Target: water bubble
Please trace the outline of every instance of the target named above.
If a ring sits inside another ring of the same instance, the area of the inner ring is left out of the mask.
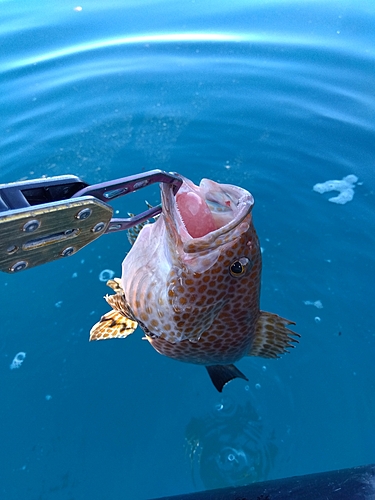
[[[245,477],[248,477],[250,469],[247,456],[243,449],[231,447],[227,446],[220,450],[215,459],[217,466],[222,474],[224,474],[226,479],[229,484],[235,485]]]
[[[222,397],[214,406],[213,410],[214,414],[215,417],[226,418],[231,417],[236,412],[237,406],[237,405],[233,399],[229,397]]]
[[[16,354],[11,364],[10,365],[10,369],[19,369],[22,364],[26,356],[26,353],[24,352],[20,352]]]
[[[236,449],[231,447],[224,447],[219,453],[216,458],[216,461],[219,466],[221,470],[230,471],[234,469],[238,469],[241,468],[246,467],[248,463],[247,459],[246,454],[243,450]]]
[[[323,305],[321,301],[320,300],[314,301],[306,300],[304,301],[303,301],[305,305],[310,305],[314,306],[319,309],[323,308]]]
[[[103,282],[106,282],[111,279],[115,276],[115,272],[113,270],[109,269],[104,269],[99,275],[99,280]]]
[[[261,389],[261,384],[257,383],[256,382],[255,387],[257,390]]]
[[[317,316],[314,318],[314,319],[316,323],[320,323],[321,322],[321,318]]]

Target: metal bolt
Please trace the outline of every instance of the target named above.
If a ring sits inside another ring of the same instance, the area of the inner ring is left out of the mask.
[[[69,247],[65,248],[61,253],[61,256],[66,257],[72,255],[74,252],[74,247]]]
[[[100,222],[96,224],[91,230],[92,232],[96,233],[100,232],[104,229],[105,225],[105,223],[104,222]]]
[[[84,220],[90,217],[92,213],[92,211],[90,208],[86,208],[80,211],[76,214],[76,218],[79,220]]]
[[[38,229],[40,226],[40,221],[36,220],[31,220],[27,222],[26,222],[23,227],[22,230],[29,233],[34,231]]]
[[[28,262],[24,261],[18,261],[20,262],[16,262],[10,269],[11,272],[18,272],[23,270],[28,266]]]
[[[18,247],[16,245],[12,245],[8,247],[6,251],[10,255],[14,253],[18,250]]]

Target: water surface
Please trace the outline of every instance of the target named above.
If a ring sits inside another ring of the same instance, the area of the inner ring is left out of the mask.
[[[5,499],[146,498],[366,464],[375,461],[374,275],[375,9],[372,1],[289,2],[285,1],[251,2],[159,1],[65,3],[67,2],[0,1],[0,31],[1,183],[72,173],[92,184],[155,168],[179,172],[197,182],[203,177],[243,186],[255,195],[254,219],[263,249],[262,308],[295,320],[302,340],[295,351],[279,360],[245,359],[238,364],[250,381],[233,381],[219,397],[202,368],[172,361],[157,354],[137,333],[122,341],[88,344],[88,331],[108,308],[102,298],[107,291],[98,275],[107,268],[119,275],[121,262],[129,248],[125,233],[104,236],[75,256],[15,275],[0,275],[2,324],[0,343],[1,401],[0,492]],[[353,200],[343,205],[327,201],[337,193],[318,194],[312,186],[352,174],[358,176]],[[157,204],[160,195],[156,187],[114,204],[121,216],[144,209],[144,199]],[[19,351],[27,353],[21,368],[10,370],[11,361]]]

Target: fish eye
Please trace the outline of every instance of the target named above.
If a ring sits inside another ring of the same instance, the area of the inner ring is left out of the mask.
[[[249,265],[250,263],[249,259],[248,259],[244,257],[240,259],[235,261],[231,264],[229,268],[230,274],[234,277],[238,277],[243,275],[250,267]]]

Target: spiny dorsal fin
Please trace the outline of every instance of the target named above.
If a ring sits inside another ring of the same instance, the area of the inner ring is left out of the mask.
[[[248,380],[246,376],[232,364],[227,365],[216,365],[206,366],[209,375],[216,389],[220,392],[222,392],[223,387],[230,381],[236,378],[241,378],[247,381]]]
[[[300,337],[299,334],[287,328],[286,325],[294,325],[295,323],[272,313],[261,311],[255,329],[255,336],[253,344],[249,353],[252,356],[258,356],[268,358],[276,358],[285,352],[289,352],[287,348],[292,348],[296,347],[291,342],[298,343],[298,340],[292,337]]]
[[[117,293],[118,294],[112,295],[106,295],[104,298],[107,302],[112,308],[113,309],[117,311],[125,317],[134,322],[135,322],[135,319],[126,301],[125,296],[124,294],[121,295]]]
[[[145,221],[141,223],[140,223],[135,226],[132,227],[127,230],[127,235],[129,243],[133,246],[140,233],[144,226],[150,223],[149,221]],[[146,203],[148,209],[155,208],[150,204],[149,204],[146,199],[145,203]],[[133,213],[128,212],[129,217],[134,217]],[[158,215],[157,215],[152,218],[155,220],[160,216]]]
[[[112,308],[120,313],[127,318],[134,322],[136,321],[130,308],[127,302],[122,286],[121,280],[119,278],[115,278],[112,280],[108,280],[106,284],[117,293],[114,295],[109,295],[107,294],[104,298],[107,302]]]
[[[124,293],[123,290],[122,286],[121,281],[119,278],[115,278],[107,281],[106,285],[112,289],[115,293],[122,294]]]

